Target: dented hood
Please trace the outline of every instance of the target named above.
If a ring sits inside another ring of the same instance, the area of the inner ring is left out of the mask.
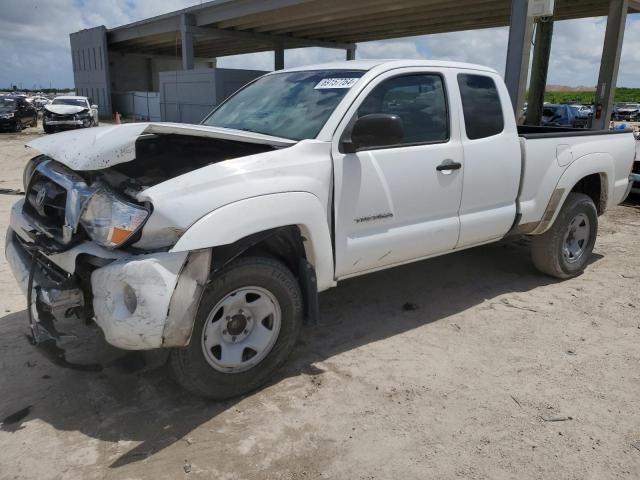
[[[135,142],[138,137],[145,134],[168,134],[203,137],[284,147],[297,143],[291,140],[257,133],[207,126],[167,123],[134,123],[127,124],[70,131],[42,137],[27,144],[28,146],[74,170],[98,170],[134,160],[135,156]]]
[[[74,105],[54,104],[49,104],[44,106],[45,110],[55,114],[62,115],[67,115],[76,114],[82,111],[88,110],[88,108],[86,107]]]

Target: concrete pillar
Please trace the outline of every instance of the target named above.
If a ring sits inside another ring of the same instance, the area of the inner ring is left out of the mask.
[[[622,47],[629,0],[609,0],[609,9],[603,51],[596,94],[596,109],[593,120],[592,128],[598,130],[608,129],[612,113]]]
[[[190,70],[194,68],[194,54],[193,35],[191,28],[195,23],[193,16],[189,14],[182,14],[181,17],[180,27],[182,51],[182,66],[183,70]]]
[[[354,45],[347,49],[346,50],[346,60],[349,61],[355,60],[356,52],[356,45]]]
[[[505,82],[511,98],[516,118],[518,118],[523,106],[528,76],[529,62],[531,46],[531,38],[533,26],[533,21],[527,16],[528,10],[529,0],[512,0],[511,12],[511,16],[505,74]]]
[[[536,30],[534,55],[531,72],[531,79],[529,87],[528,104],[525,123],[528,125],[539,125],[541,122],[548,71],[553,31],[553,18],[538,19]]]
[[[284,48],[280,46],[279,46],[274,49],[274,70],[280,70],[284,69]]]

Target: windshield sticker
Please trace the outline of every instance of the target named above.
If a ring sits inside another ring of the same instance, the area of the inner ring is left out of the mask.
[[[349,89],[357,82],[358,78],[325,78],[320,81],[313,89]]]

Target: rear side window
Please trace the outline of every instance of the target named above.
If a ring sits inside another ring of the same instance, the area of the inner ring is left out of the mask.
[[[471,140],[489,137],[501,133],[504,129],[504,118],[499,94],[495,83],[492,78],[483,75],[459,74],[458,80],[461,96],[467,136]]]

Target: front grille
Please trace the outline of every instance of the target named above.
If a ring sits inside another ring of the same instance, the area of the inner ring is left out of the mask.
[[[65,209],[67,194],[66,190],[62,187],[36,171],[26,194],[27,203],[32,214],[36,214],[41,219],[52,225],[60,228],[64,225],[65,219]]]
[[[82,178],[74,172],[56,162],[49,160],[45,160],[38,165],[33,173],[26,191],[26,195],[23,212],[38,231],[61,245],[70,245],[86,237],[79,227],[81,203],[91,192]]]
[[[64,115],[47,112],[46,116],[48,120],[65,120],[74,119],[76,115],[70,114]]]

